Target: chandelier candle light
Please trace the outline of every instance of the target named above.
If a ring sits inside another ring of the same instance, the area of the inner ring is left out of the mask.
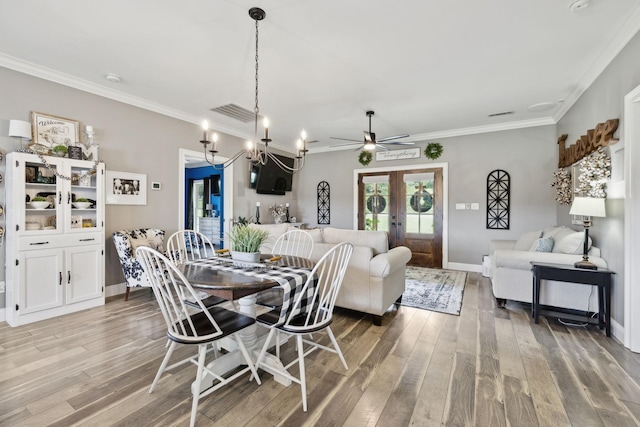
[[[204,148],[205,160],[216,169],[223,169],[229,166],[238,159],[243,156],[252,163],[264,165],[270,160],[274,162],[280,169],[289,173],[295,173],[303,168],[306,155],[308,151],[306,147],[306,133],[303,129],[301,137],[297,142],[295,159],[293,168],[285,164],[268,150],[268,145],[272,141],[269,137],[269,121],[267,117],[263,118],[264,138],[258,139],[259,97],[259,76],[258,72],[259,66],[259,22],[266,17],[266,13],[260,8],[254,7],[249,10],[249,15],[255,22],[255,95],[254,118],[254,140],[248,141],[245,150],[240,151],[226,161],[221,163],[215,163],[215,156],[218,152],[217,147],[218,136],[215,132],[212,136],[212,141],[209,140],[209,124],[205,121],[203,124],[203,138],[200,142]],[[265,147],[262,151],[258,145],[258,141],[262,142]],[[211,149],[207,151],[207,147],[211,144]],[[211,154],[211,160],[210,161],[207,152]]]

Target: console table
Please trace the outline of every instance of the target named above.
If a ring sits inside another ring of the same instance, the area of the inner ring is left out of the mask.
[[[540,312],[540,287],[541,280],[551,280],[588,285],[593,285],[598,287],[598,325],[600,329],[606,328],[606,336],[610,338],[611,334],[610,325],[611,325],[610,316],[612,276],[615,273],[609,270],[600,268],[596,270],[582,269],[571,266],[545,263],[531,262],[533,275],[533,289],[532,316],[537,325]],[[590,318],[588,323],[592,323]]]

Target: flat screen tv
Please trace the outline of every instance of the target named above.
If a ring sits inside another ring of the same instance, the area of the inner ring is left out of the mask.
[[[284,195],[286,191],[291,191],[292,187],[292,174],[283,170],[270,158],[265,165],[257,164],[253,164],[250,169],[249,187],[255,189],[258,194],[265,194]],[[290,167],[294,167],[294,159],[279,155],[275,155],[281,162]]]

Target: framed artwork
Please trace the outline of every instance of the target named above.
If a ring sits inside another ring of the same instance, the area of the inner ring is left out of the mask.
[[[106,170],[106,204],[139,205],[147,205],[147,176],[144,174],[110,171]]]
[[[61,145],[67,147],[79,140],[79,122],[74,120],[37,112],[32,112],[32,118],[33,144],[29,148],[39,152],[48,153],[54,146]]]

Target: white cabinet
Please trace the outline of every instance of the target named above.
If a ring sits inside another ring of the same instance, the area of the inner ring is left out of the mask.
[[[7,231],[6,312],[7,322],[12,326],[16,326],[104,304],[104,164],[63,158],[45,157],[22,153],[9,153],[7,157]],[[44,197],[46,208],[30,202],[36,197]],[[88,199],[83,206],[77,199]]]
[[[210,239],[210,240],[216,247],[220,248],[220,225],[221,217],[197,217],[197,231],[203,234]]]

